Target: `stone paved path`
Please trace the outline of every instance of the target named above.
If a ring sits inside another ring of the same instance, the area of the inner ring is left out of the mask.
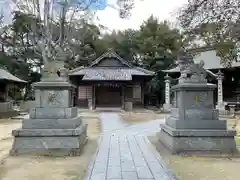
[[[164,122],[164,120],[159,120],[141,124],[129,126],[121,121],[120,117],[115,113],[101,113],[100,116],[102,131],[101,138],[99,144],[99,148],[95,158],[89,168],[89,173],[85,180],[176,180],[172,175],[171,171],[166,168],[162,159],[158,152],[154,149],[152,145],[147,138],[147,136],[153,134],[159,130],[159,124]]]

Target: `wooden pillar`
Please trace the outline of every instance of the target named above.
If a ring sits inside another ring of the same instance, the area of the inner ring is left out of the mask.
[[[74,106],[78,106],[79,92],[79,85],[77,85],[77,87],[73,90],[75,91],[74,96]]]
[[[127,105],[123,108],[128,111],[132,111],[133,107],[133,90],[132,83],[131,85],[127,85],[126,88],[126,97],[125,102],[126,100],[125,105]]]
[[[145,87],[144,89],[145,85],[143,82],[141,85],[141,99],[143,107],[144,105],[144,96],[145,92],[144,94]]]
[[[80,94],[79,90],[80,86],[78,84],[76,89],[75,90],[75,94],[76,92],[75,97],[75,102],[76,106],[79,106],[79,92]]]
[[[8,99],[8,93],[10,85],[7,83],[6,83],[4,97],[4,99],[7,103]]]
[[[125,103],[125,87],[124,84],[121,88],[122,94],[121,92],[122,98],[121,96],[122,100],[122,109],[124,109]]]
[[[72,108],[74,105],[74,90],[76,89],[71,89],[69,92],[69,104]]]
[[[93,109],[96,109],[96,87],[94,83],[92,86],[92,105]]]

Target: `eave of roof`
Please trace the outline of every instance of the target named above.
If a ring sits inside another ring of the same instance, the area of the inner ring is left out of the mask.
[[[78,71],[73,71],[68,74],[70,76],[83,76],[83,79],[81,80],[128,80],[128,81],[132,80],[132,76],[154,76],[155,74],[156,73],[142,68],[137,67],[133,68],[106,68],[100,67],[102,68],[85,67],[87,68],[83,68],[76,70]]]
[[[4,80],[16,82],[23,83],[28,83],[26,81],[22,80],[17,77],[13,75],[7,71],[3,69],[0,69],[0,80]]]
[[[213,47],[207,47],[209,48],[196,49],[194,49],[200,53],[196,55],[193,60],[194,60],[195,63],[199,63],[202,59],[204,62],[204,68],[207,70],[222,69],[227,68],[221,62],[221,61],[220,57],[216,55],[216,49],[215,51]],[[165,70],[163,70],[163,72],[172,73],[180,72],[180,68],[178,66],[171,69]],[[230,67],[240,67],[240,62],[233,61]],[[192,51],[194,51],[193,49]],[[204,51],[205,50],[207,51]]]
[[[177,67],[170,69],[166,70],[162,70],[163,72],[170,73],[175,73],[180,72],[180,69],[178,65]],[[222,69],[223,69],[227,68],[222,65],[220,66],[219,66],[215,68],[209,68],[203,67],[207,70]],[[232,62],[234,63],[230,66],[233,68],[238,67],[240,67],[240,62]]]
[[[154,76],[155,72],[147,70],[146,69],[134,66],[129,62],[120,57],[118,54],[113,51],[114,50],[109,49],[106,53],[103,54],[94,61],[92,63],[89,67],[79,67],[75,69],[69,71],[68,74],[70,76],[83,76],[82,80],[132,80],[132,76]],[[102,60],[106,58],[115,58],[119,60],[124,66],[125,67],[109,67],[95,66]]]
[[[122,58],[115,52],[111,49],[108,50],[108,51],[103,54],[95,60],[93,61],[89,67],[92,67],[97,64],[102,60],[105,58],[109,58],[113,57],[118,59],[123,64],[130,68],[134,67],[131,65],[132,64]]]
[[[177,67],[170,69],[166,70],[162,70],[163,72],[170,73],[175,73],[180,72],[180,69],[178,65]]]

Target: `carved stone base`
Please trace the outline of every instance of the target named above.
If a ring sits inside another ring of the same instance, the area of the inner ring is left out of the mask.
[[[12,133],[14,137],[14,142],[10,154],[13,155],[29,154],[38,155],[65,156],[75,156],[80,155],[83,148],[87,140],[86,132],[87,132],[87,124],[82,124],[75,129],[22,129],[14,130]]]
[[[164,104],[163,107],[163,111],[166,112],[170,112],[171,110],[171,104]]]
[[[190,129],[197,130],[195,129],[202,130],[200,129],[207,130],[225,130],[227,125],[227,124],[226,120],[202,120],[198,119],[186,120],[173,119],[170,117],[169,116],[166,120],[166,125],[175,129],[181,129],[192,130]]]
[[[64,119],[68,118],[67,119],[76,117],[78,112],[77,111],[77,107],[58,107],[54,108],[48,107],[39,107],[31,109],[31,110],[29,115],[31,119]]]
[[[216,109],[220,110],[219,111],[219,115],[221,116],[225,116],[230,114],[229,113],[226,109],[225,111],[225,106],[223,102],[222,104],[218,104],[216,105]]]
[[[41,81],[33,85],[35,89],[35,107],[31,109],[29,116],[30,119],[23,120],[22,129],[13,130],[12,134],[14,137],[14,141],[11,152],[11,155],[29,154],[42,155],[62,156],[75,155],[80,155],[81,151],[86,143],[86,135],[87,127],[78,116],[78,112],[76,107],[73,107],[72,100],[73,87],[72,84],[66,81]]]
[[[175,154],[184,153],[190,154],[201,153],[236,153],[237,151],[236,145],[234,137],[236,135],[236,131],[220,130],[215,130],[217,129],[211,130],[212,129],[204,130],[195,130],[197,129],[183,130],[177,130],[166,125],[163,125],[161,130],[159,134],[159,141],[171,151],[171,153]]]
[[[225,106],[223,102],[222,104],[218,104],[216,105],[216,109],[223,110],[225,110]]]
[[[74,117],[76,118],[66,119],[24,119],[22,124],[22,128],[25,129],[74,129],[80,126],[82,122],[82,120],[78,117]]]

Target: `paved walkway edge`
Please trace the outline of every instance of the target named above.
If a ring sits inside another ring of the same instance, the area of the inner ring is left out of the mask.
[[[101,133],[98,142],[98,146],[95,153],[92,157],[88,167],[84,180],[177,180],[173,173],[166,165],[164,160],[161,155],[147,137],[151,135],[160,130],[160,128],[156,128],[156,123],[158,124],[158,122],[151,122],[145,124],[141,124],[133,126],[124,123],[124,121],[117,114],[113,113],[101,113],[100,116]]]
[[[165,162],[161,157],[159,153],[154,146],[150,141],[148,138],[149,137],[144,137],[146,142],[149,146],[150,149],[152,149],[152,151],[161,165],[165,171],[169,176],[171,179],[172,180],[177,180],[177,179],[172,170],[168,168]]]
[[[95,160],[98,154],[100,147],[100,145],[102,140],[102,136],[100,133],[100,137],[98,139],[98,143],[97,143],[98,145],[96,150],[94,154],[91,158],[90,162],[88,166],[88,168],[86,172],[84,180],[90,180],[93,169],[95,162]]]

